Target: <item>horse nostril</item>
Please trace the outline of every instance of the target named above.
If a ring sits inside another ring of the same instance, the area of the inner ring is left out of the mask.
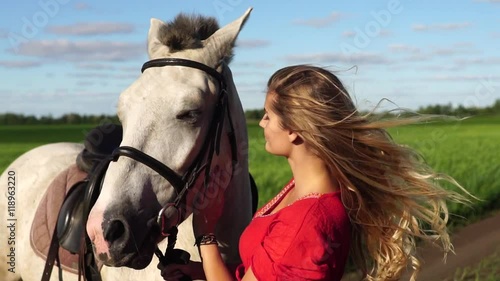
[[[125,231],[125,227],[123,223],[119,220],[112,220],[105,229],[104,232],[104,236],[105,240],[109,242],[113,242],[117,240],[124,235]]]

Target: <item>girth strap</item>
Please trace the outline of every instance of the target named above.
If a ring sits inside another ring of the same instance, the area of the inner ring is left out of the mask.
[[[59,280],[62,281],[62,267],[60,263],[59,262],[58,251],[59,253],[59,242],[56,231],[54,230],[50,244],[43,273],[41,280],[42,281],[49,281],[51,276],[52,270],[55,263],[57,261],[59,265]]]

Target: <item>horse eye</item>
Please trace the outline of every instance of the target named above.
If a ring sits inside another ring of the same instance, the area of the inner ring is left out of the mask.
[[[190,123],[194,123],[193,124],[197,122],[201,114],[201,111],[199,110],[186,110],[188,111],[184,111],[176,115],[176,119]]]

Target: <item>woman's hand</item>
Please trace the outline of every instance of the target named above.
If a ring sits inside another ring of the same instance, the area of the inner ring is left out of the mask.
[[[185,272],[189,272],[188,267],[189,265],[172,264],[172,265],[165,266],[161,272],[161,276],[166,280],[171,281],[180,281],[182,277],[186,275],[191,276]]]
[[[190,276],[192,280],[201,279],[205,279],[205,277],[202,264],[199,262],[190,261],[188,264],[171,264],[158,269],[162,270],[161,271],[161,275],[165,280],[172,281],[180,281],[183,276]]]

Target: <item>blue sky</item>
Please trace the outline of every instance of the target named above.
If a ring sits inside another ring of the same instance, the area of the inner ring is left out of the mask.
[[[134,1],[24,0],[4,2],[0,22],[0,113],[13,112],[40,116],[50,114],[54,116],[72,112],[83,114],[115,114],[119,94],[139,76],[141,64],[146,61],[146,37],[151,16],[166,21],[171,20],[180,12],[214,16],[222,26],[237,18],[251,5],[254,9],[250,18],[240,34],[231,67],[244,109],[263,108],[266,80],[276,70],[289,64],[308,63],[326,67],[337,73],[362,109],[370,109],[383,99],[388,99],[394,104],[386,103],[386,108],[402,107],[413,109],[430,104],[446,104],[470,106],[488,106],[500,97],[500,0],[459,0],[436,1],[424,0],[342,1],[245,1],[241,0],[177,1],[156,0]]]

